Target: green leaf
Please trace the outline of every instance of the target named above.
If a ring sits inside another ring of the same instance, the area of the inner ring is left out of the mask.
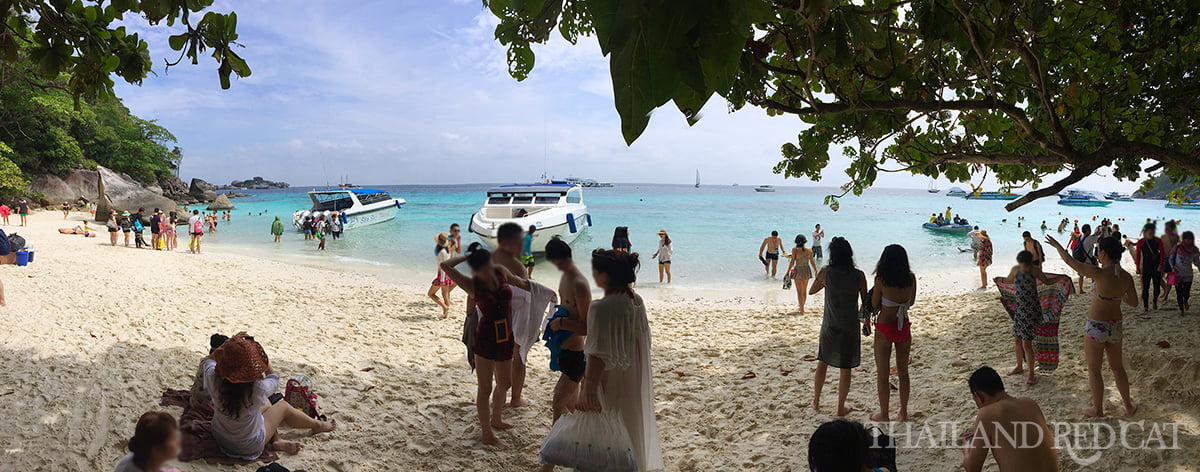
[[[182,34],[173,35],[168,38],[168,42],[171,49],[178,51],[182,50],[189,38],[189,35],[186,33],[180,33]]]

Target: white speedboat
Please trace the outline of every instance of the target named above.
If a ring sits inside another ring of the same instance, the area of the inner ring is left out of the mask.
[[[969,194],[965,190],[959,187],[952,187],[947,191],[946,196],[951,197],[965,197]]]
[[[387,192],[382,190],[355,188],[315,190],[307,192],[313,204],[309,210],[297,210],[293,215],[293,225],[301,230],[304,219],[308,217],[324,218],[334,211],[338,212],[343,221],[343,229],[348,230],[392,220],[406,201],[401,198],[394,198]]]
[[[761,185],[753,189],[757,192],[776,192],[775,188],[771,185]]]
[[[515,223],[525,231],[531,226],[536,227],[532,247],[535,252],[543,252],[546,243],[556,236],[568,243],[572,242],[588,227],[593,225],[583,198],[581,186],[563,181],[552,181],[548,183],[500,186],[488,190],[486,204],[472,216],[469,230],[479,236],[481,240],[493,248],[497,246],[496,231],[504,223]]]

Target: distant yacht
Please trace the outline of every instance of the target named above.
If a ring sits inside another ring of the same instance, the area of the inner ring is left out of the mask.
[[[935,194],[940,192],[940,189],[937,188],[936,183],[932,178],[929,182],[928,193],[931,193]]]
[[[1086,192],[1074,191],[1062,198],[1057,202],[1059,205],[1070,206],[1095,207],[1101,207],[1110,205],[1113,201],[1105,200]]]
[[[696,178],[694,187],[696,188],[700,188],[700,174],[698,168],[696,171]]]
[[[1132,202],[1133,200],[1129,195],[1121,194],[1115,191],[1109,193],[1104,196],[1108,200],[1120,202]]]
[[[757,192],[764,192],[762,193],[770,192],[774,192],[777,190],[771,185],[761,185],[753,189]]]
[[[963,189],[959,187],[951,187],[947,192],[946,196],[951,197],[966,197],[968,193]]]

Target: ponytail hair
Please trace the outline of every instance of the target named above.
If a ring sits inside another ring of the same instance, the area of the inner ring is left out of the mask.
[[[488,264],[492,258],[490,252],[486,249],[479,242],[475,242],[470,244],[466,252],[466,259],[469,266],[472,270],[478,270]]]
[[[603,287],[607,289],[617,289],[626,287],[636,282],[636,272],[640,266],[637,253],[630,253],[614,250],[596,249],[592,254],[592,266],[595,271],[607,275],[612,287]]]
[[[167,443],[178,429],[178,423],[171,414],[164,412],[151,411],[143,414],[139,419],[136,426],[134,435],[130,440],[128,446],[129,451],[133,453],[133,462],[140,468],[144,467],[148,461],[154,449]]]

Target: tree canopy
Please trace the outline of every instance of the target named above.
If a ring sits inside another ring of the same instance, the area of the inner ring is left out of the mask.
[[[839,145],[850,160],[844,192],[859,194],[873,183],[880,172],[902,172],[966,182],[990,172],[1001,184],[1036,188],[1008,205],[1009,210],[1058,191],[1110,165],[1115,177],[1132,180],[1159,171],[1176,180],[1200,173],[1200,3],[1193,0],[737,0],[484,0],[485,5],[501,20],[495,31],[496,40],[507,46],[510,75],[522,81],[534,67],[533,44],[546,42],[555,29],[572,44],[587,34],[595,37],[609,62],[616,107],[626,143],[632,143],[645,130],[653,110],[671,101],[691,124],[713,94],[724,97],[733,111],[752,104],[772,115],[796,115],[804,124],[795,141],[783,144],[777,174],[817,180],[830,160],[830,145]],[[1066,177],[1044,186],[1044,178],[1066,169]],[[826,200],[836,207],[837,195]]]
[[[48,82],[39,86],[60,88],[76,98],[90,96],[113,98],[114,75],[131,84],[139,84],[153,68],[148,43],[136,33],[130,33],[121,22],[127,15],[144,17],[152,26],[165,23],[167,27],[181,27],[181,31],[169,37],[169,46],[180,55],[165,62],[168,67],[186,59],[195,65],[206,51],[217,63],[218,78],[223,89],[230,88],[230,76],[246,77],[251,74],[250,68],[237,52],[236,13],[204,12],[214,0],[115,0],[107,1],[61,0],[0,0],[0,72],[9,72],[19,63],[27,60],[38,78]],[[203,17],[197,22],[193,16],[203,12]],[[22,72],[22,79],[35,80]]]

